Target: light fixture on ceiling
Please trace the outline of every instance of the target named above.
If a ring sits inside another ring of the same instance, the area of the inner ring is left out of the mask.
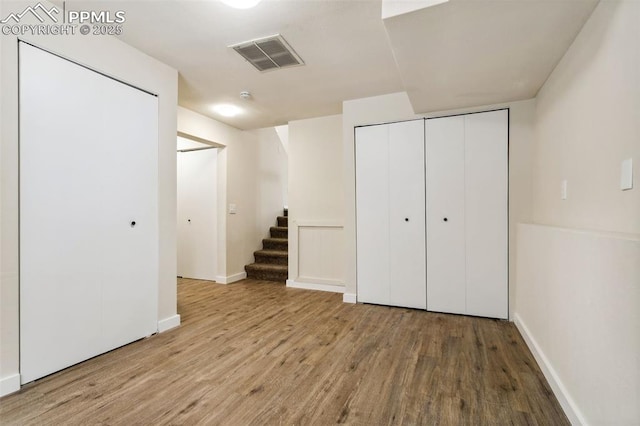
[[[261,0],[221,0],[223,3],[231,7],[239,9],[248,9],[253,7],[257,5]]]
[[[242,113],[244,111],[240,107],[230,104],[219,104],[213,107],[213,111],[225,117],[234,117]]]
[[[240,93],[240,98],[244,100],[248,100],[251,99],[252,96],[250,92],[248,91],[243,91],[241,92]]]

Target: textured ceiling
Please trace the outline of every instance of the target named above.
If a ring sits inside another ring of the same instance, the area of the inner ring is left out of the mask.
[[[530,98],[536,94],[595,6],[597,0],[452,0],[443,4],[383,20],[380,0],[263,0],[256,8],[245,10],[233,9],[216,0],[116,0],[69,1],[67,7],[126,11],[126,20],[121,40],[179,70],[179,104],[241,129],[256,128],[284,124],[291,120],[341,113],[342,101],[406,90],[417,113]],[[305,62],[304,66],[260,73],[228,46],[241,42],[280,33]],[[221,117],[211,108],[218,103],[231,103],[244,107],[245,113],[232,118]],[[241,101],[239,93],[246,90],[251,92],[252,100]]]
[[[574,39],[597,4],[597,0],[566,1],[562,0],[530,1],[481,0],[477,1],[452,0],[447,3],[385,20],[385,24],[404,85],[416,114],[527,99],[534,97]]]

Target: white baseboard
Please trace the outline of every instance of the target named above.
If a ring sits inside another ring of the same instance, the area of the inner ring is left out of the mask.
[[[0,397],[2,397],[18,391],[20,390],[20,374],[14,374],[0,379]]]
[[[216,276],[215,279],[216,283],[221,284],[230,284],[247,278],[247,276],[246,272],[242,272],[228,276]]]
[[[347,293],[345,292],[343,296],[343,303],[349,303],[353,304],[357,303],[357,301],[356,294],[352,293]]]
[[[300,275],[296,278],[289,281],[302,284],[318,284],[332,286],[336,286],[344,289],[344,284],[341,280],[324,278],[311,276],[304,276]]]
[[[172,316],[158,321],[158,332],[161,333],[177,327],[180,325],[180,315],[176,314]]]
[[[344,293],[344,288],[343,286],[327,284],[319,283],[298,282],[294,280],[289,280],[289,278],[286,282],[286,286],[292,288],[293,288],[322,291],[340,293]]]
[[[514,323],[522,336],[537,362],[560,404],[572,425],[587,425],[586,421],[574,400],[573,400],[548,359],[537,343],[533,336],[518,314],[514,313]]]

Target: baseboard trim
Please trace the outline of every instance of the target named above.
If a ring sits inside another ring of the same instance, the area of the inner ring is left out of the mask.
[[[0,397],[2,397],[11,394],[20,390],[21,383],[20,374],[17,373],[0,379]]]
[[[180,325],[181,320],[180,315],[176,314],[172,316],[158,321],[158,332],[161,333],[177,327]]]
[[[315,284],[332,286],[336,286],[344,289],[344,283],[340,280],[315,277],[305,276],[298,276],[297,279],[289,280],[296,283],[305,284]]]
[[[242,272],[228,276],[216,276],[215,279],[216,283],[221,284],[230,284],[247,278],[247,276],[246,272]]]
[[[344,286],[317,283],[299,282],[292,280],[286,280],[286,286],[292,288],[312,290],[339,293],[344,293]]]
[[[356,294],[352,293],[347,293],[345,292],[343,296],[343,303],[348,303],[353,304],[357,303],[357,299]]]
[[[516,312],[513,317],[514,323],[528,346],[554,393],[564,411],[572,425],[588,425],[585,419],[579,408],[560,379],[552,365],[519,315]]]

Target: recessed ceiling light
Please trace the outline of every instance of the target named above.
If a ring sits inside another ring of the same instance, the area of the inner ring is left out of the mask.
[[[238,115],[242,113],[243,111],[241,108],[231,104],[220,104],[213,107],[213,110],[217,113],[225,117],[233,117]]]
[[[221,0],[223,3],[231,7],[239,9],[248,9],[253,7],[257,5],[261,0]]]

